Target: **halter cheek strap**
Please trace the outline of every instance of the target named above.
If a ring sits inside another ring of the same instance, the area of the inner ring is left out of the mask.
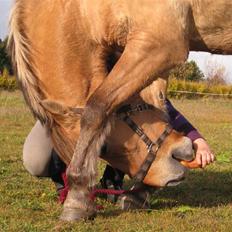
[[[142,128],[137,125],[130,117],[130,115],[134,112],[141,112],[145,110],[154,110],[154,107],[150,105],[146,104],[140,104],[133,107],[130,105],[126,105],[120,108],[116,113],[118,118],[126,123],[142,140],[146,145],[148,152],[148,153],[139,170],[133,178],[134,182],[133,189],[136,188],[137,184],[143,181],[156,157],[158,151],[161,146],[166,138],[171,132],[172,131],[172,127],[168,124],[167,124],[165,129],[158,139],[154,142],[146,135]]]

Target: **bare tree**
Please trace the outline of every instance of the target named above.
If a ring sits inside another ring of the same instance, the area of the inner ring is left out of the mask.
[[[205,74],[206,80],[207,81],[209,85],[213,85],[226,84],[226,81],[228,73],[227,74],[226,69],[224,65],[218,62],[214,59],[211,58],[206,61],[206,70]]]

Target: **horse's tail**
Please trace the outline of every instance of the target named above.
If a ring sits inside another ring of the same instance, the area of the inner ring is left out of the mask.
[[[11,12],[10,21],[10,31],[8,39],[8,50],[11,57],[15,72],[16,72],[17,80],[19,85],[22,90],[25,99],[35,117],[39,119],[42,123],[51,124],[52,123],[52,119],[48,112],[42,107],[41,102],[44,98],[44,96],[39,86],[38,72],[36,69],[33,59],[33,55],[35,52],[27,38],[22,20],[21,20],[24,16],[23,8],[20,4],[20,1],[16,1],[16,2]]]

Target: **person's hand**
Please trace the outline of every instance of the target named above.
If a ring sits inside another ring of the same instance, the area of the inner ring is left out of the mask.
[[[206,141],[202,138],[199,138],[193,141],[193,145],[196,155],[196,160],[199,165],[201,165],[202,168],[205,168],[206,166],[207,165],[213,162],[214,162],[215,158],[215,155],[214,155]]]

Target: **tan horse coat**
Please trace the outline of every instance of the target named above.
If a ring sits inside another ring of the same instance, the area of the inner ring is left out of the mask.
[[[22,87],[26,99],[34,114],[49,127],[52,128],[52,136],[55,141],[64,141],[64,143],[55,143],[56,148],[67,162],[72,157],[70,168],[68,172],[71,190],[65,205],[64,218],[69,219],[76,219],[92,214],[92,210],[87,210],[91,203],[81,206],[80,202],[87,196],[88,192],[87,186],[92,186],[96,175],[96,161],[101,147],[110,131],[109,117],[114,110],[132,96],[151,83],[159,76],[165,78],[168,70],[178,64],[184,62],[187,58],[189,50],[204,51],[226,54],[232,54],[232,0],[88,0],[45,0],[41,1],[31,0],[18,0],[15,5],[11,20],[11,33],[9,37],[9,45],[16,67],[19,81]],[[54,115],[43,106],[43,100],[48,99],[72,107],[85,107],[80,123],[73,124],[71,112],[67,112],[65,117],[61,117],[54,122]],[[109,64],[118,53],[120,58],[109,68]],[[80,125],[81,129],[79,139],[75,145],[75,139],[79,133]],[[71,153],[76,146],[74,155]]]

